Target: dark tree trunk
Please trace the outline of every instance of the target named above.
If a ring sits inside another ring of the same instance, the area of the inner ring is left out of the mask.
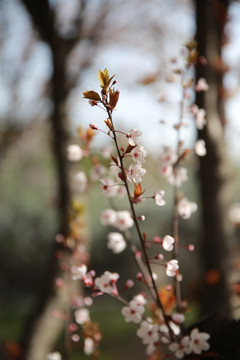
[[[230,187],[231,183],[232,171],[224,137],[224,105],[223,100],[220,95],[220,90],[222,87],[222,77],[223,73],[221,68],[216,66],[221,58],[221,46],[223,37],[223,33],[229,1],[221,0],[216,1],[212,0],[196,0],[196,16],[197,28],[196,39],[198,43],[199,54],[206,57],[208,64],[207,66],[199,66],[197,69],[197,79],[201,77],[207,78],[210,88],[206,93],[198,93],[196,100],[198,107],[206,109],[207,115],[207,125],[204,129],[199,131],[199,138],[204,139],[206,143],[207,155],[200,159],[200,168],[199,172],[201,192],[202,212],[202,226],[201,253],[200,257],[203,283],[202,286],[201,310],[203,314],[221,312],[228,316],[231,314],[229,292],[227,283],[228,273],[228,244],[231,236],[230,225],[228,222],[227,213],[229,202],[231,198],[231,191]]]

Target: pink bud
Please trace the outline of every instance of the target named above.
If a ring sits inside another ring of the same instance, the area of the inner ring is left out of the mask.
[[[59,288],[64,286],[64,280],[61,278],[57,278],[55,281],[57,287],[59,287]]]
[[[143,274],[139,272],[139,274],[138,272],[136,276],[137,280],[142,281],[143,279]]]
[[[191,250],[191,252],[195,250],[195,248],[193,244],[189,244],[187,247],[190,252]]]
[[[156,243],[162,244],[162,240],[161,237],[158,236],[154,236],[153,240],[155,244]]]
[[[70,324],[69,324],[68,328],[69,332],[73,332],[77,330],[78,328],[77,324],[73,323],[72,323]]]
[[[134,282],[130,279],[128,280],[127,280],[125,285],[127,289],[128,288],[132,288],[134,286]]]
[[[61,234],[57,234],[55,238],[56,242],[61,243],[65,242],[64,241],[64,236]]]
[[[97,105],[97,101],[93,100],[89,100],[89,104],[92,106],[96,106]]]
[[[71,337],[72,341],[74,342],[78,342],[80,340],[80,336],[77,334],[73,334]]]
[[[145,220],[145,216],[143,215],[139,216],[138,218],[140,221],[144,221]]]
[[[160,253],[154,257],[155,259],[159,260],[163,260],[164,258],[163,254]]]
[[[167,286],[166,284],[166,289],[167,291],[171,291],[172,289],[172,285],[168,284]]]
[[[139,259],[143,256],[142,255],[141,251],[136,251],[135,256],[138,260]]]
[[[99,130],[98,126],[93,123],[90,123],[89,126],[92,130]]]

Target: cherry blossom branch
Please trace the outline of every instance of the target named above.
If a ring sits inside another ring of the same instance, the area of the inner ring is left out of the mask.
[[[146,252],[145,242],[139,226],[138,220],[136,215],[129,188],[124,168],[123,160],[118,143],[116,132],[114,128],[113,120],[112,118],[112,114],[108,107],[107,109],[108,115],[112,125],[112,131],[116,148],[120,163],[120,167],[122,175],[123,182],[124,182],[132,214],[133,219],[141,245],[146,265],[147,268],[150,276],[153,288],[155,294],[154,298],[158,306],[161,310],[166,324],[168,328],[171,338],[173,338],[173,332],[170,326],[169,325],[169,319],[165,312],[165,310],[159,297],[158,291],[155,280],[154,279],[153,274],[148,257],[147,250]]]

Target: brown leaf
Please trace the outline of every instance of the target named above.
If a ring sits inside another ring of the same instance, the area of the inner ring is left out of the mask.
[[[106,120],[104,120],[105,123],[112,132],[114,130],[111,119],[109,118]]]
[[[96,101],[101,101],[101,99],[98,93],[92,90],[88,91],[90,90],[85,90],[87,91],[83,92],[84,98],[85,98]]]
[[[110,89],[109,97],[110,96],[109,102],[109,106],[112,111],[115,108],[119,98],[119,91],[117,90],[115,91],[114,89]]]
[[[134,199],[138,198],[139,197],[143,194],[145,190],[143,191],[140,183],[136,184],[135,182],[134,184]]]

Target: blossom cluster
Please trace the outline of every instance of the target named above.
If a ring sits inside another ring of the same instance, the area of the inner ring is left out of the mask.
[[[185,315],[185,310],[180,298],[176,298],[180,291],[180,283],[182,279],[179,261],[179,234],[174,230],[172,234],[162,236],[156,235],[150,240],[147,235],[141,228],[141,224],[145,219],[145,214],[137,215],[136,206],[149,198],[159,207],[165,206],[165,190],[161,189],[147,194],[142,188],[143,177],[147,171],[143,166],[146,160],[147,152],[140,142],[142,132],[135,128],[126,133],[114,128],[113,113],[119,98],[119,91],[114,88],[115,82],[106,69],[99,72],[101,93],[86,90],[83,94],[92,106],[99,106],[105,110],[107,118],[104,122],[107,127],[107,132],[92,122],[88,128],[93,132],[99,131],[110,137],[115,147],[105,147],[101,155],[110,160],[105,167],[94,157],[93,166],[89,176],[92,181],[98,181],[101,193],[109,199],[112,206],[114,198],[125,196],[129,205],[129,209],[119,209],[115,206],[103,210],[100,216],[101,224],[112,228],[107,236],[106,246],[116,255],[128,249],[133,253],[138,271],[135,278],[145,286],[146,292],[137,293],[130,301],[123,297],[123,292],[135,286],[135,282],[129,278],[125,283],[124,289],[119,290],[118,285],[120,274],[106,270],[103,274],[97,276],[94,270],[88,270],[86,263],[72,267],[72,279],[83,281],[84,285],[92,289],[93,296],[98,296],[106,294],[116,299],[124,305],[121,311],[127,323],[131,322],[138,324],[137,335],[146,347],[146,356],[149,357],[156,352],[161,344],[166,344],[170,352],[177,358],[182,358],[189,354],[200,354],[210,348],[208,341],[210,335],[195,328],[189,333],[184,329]],[[178,222],[178,218],[189,219],[197,210],[197,204],[187,199],[179,190],[180,186],[188,180],[188,171],[182,164],[192,150],[198,156],[206,156],[206,148],[204,140],[200,139],[195,144],[192,149],[184,148],[182,139],[178,141],[176,148],[164,145],[160,158],[160,174],[174,187],[174,213],[173,222]],[[195,105],[185,103],[188,98],[187,90],[192,87],[196,91],[208,91],[208,85],[205,79],[199,79],[195,86],[193,81],[185,78],[186,74],[185,70],[193,66],[196,60],[196,50],[193,42],[186,46],[188,52],[186,69],[178,71],[184,92],[182,102],[182,108],[187,107],[193,116],[197,128],[202,129],[206,124],[206,112]],[[67,158],[74,162],[81,160],[85,156],[89,156],[89,148],[83,149],[78,145],[73,144],[68,147]],[[159,273],[163,274],[162,270],[167,281],[166,290],[173,293],[173,299],[166,303],[162,300],[163,293],[158,284],[157,280]],[[77,325],[85,326],[90,320],[89,310],[84,306],[74,312]],[[88,355],[92,354],[97,340],[93,336],[84,338],[84,352]],[[80,191],[84,191],[88,185],[88,177],[82,172],[75,174],[75,180],[78,184]],[[183,123],[183,113],[175,129],[179,134]],[[132,240],[131,228],[136,228],[138,243]],[[156,252],[153,257],[149,255],[148,249],[153,246]],[[152,271],[152,264],[158,265],[160,271],[156,273]],[[194,248],[193,244],[185,248],[191,252]],[[178,229],[177,225],[172,228]]]

